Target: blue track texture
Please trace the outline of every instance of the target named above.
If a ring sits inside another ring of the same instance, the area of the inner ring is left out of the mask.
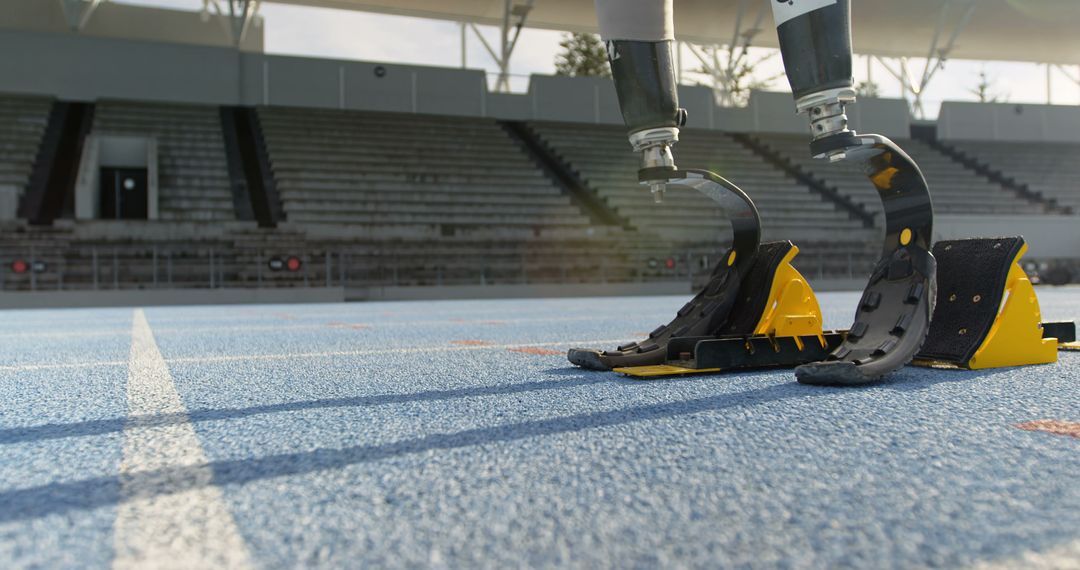
[[[1034,420],[1080,421],[1080,353],[1064,353],[1055,365],[972,372],[906,368],[885,382],[856,390],[799,386],[788,369],[645,382],[572,368],[563,355],[570,346],[609,346],[639,337],[670,317],[685,299],[675,297],[473,301],[219,307],[145,308],[145,316],[187,413],[130,418],[127,397],[133,309],[0,311],[0,566],[7,568],[105,568],[114,562],[125,430],[190,423],[255,567],[641,568],[668,567],[744,568],[1066,566],[1080,563],[1080,439],[1014,427]],[[1039,289],[1045,320],[1080,319],[1080,289]],[[820,294],[828,328],[850,325],[857,294]],[[180,492],[163,483],[154,493]]]

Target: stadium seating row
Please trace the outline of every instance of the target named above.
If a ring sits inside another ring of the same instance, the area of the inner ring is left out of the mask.
[[[289,222],[296,224],[407,224],[488,228],[505,227],[508,235],[525,237],[538,232],[550,237],[584,236],[589,222],[564,194],[534,166],[495,121],[398,114],[322,111],[269,107],[259,108],[259,119],[266,142],[277,187]]]
[[[710,200],[697,192],[678,186],[671,186],[662,204],[655,204],[649,192],[637,184],[637,156],[630,151],[623,129],[619,127],[557,123],[532,123],[532,127],[542,140],[579,174],[606,203],[635,227],[674,241],[703,241],[713,239],[730,231],[723,212]],[[685,167],[709,169],[728,178],[751,194],[761,214],[768,237],[796,240],[828,228],[837,232],[859,232],[863,225],[836,208],[723,133],[686,130],[676,148],[677,163]]]
[[[219,282],[250,283],[254,278],[290,282],[297,275],[261,274],[265,251],[296,250],[315,259],[328,254],[354,260],[343,273],[361,282],[416,284],[454,282],[531,280],[621,280],[705,273],[702,263],[730,238],[724,212],[701,194],[675,186],[660,205],[636,181],[637,162],[619,126],[544,122],[529,122],[525,128],[581,180],[618,223],[609,225],[593,220],[574,194],[552,181],[498,121],[473,118],[259,106],[256,117],[286,220],[273,230],[252,230],[250,223],[237,222],[218,107],[102,100],[94,111],[93,134],[153,137],[158,145],[160,219],[170,242],[186,247],[168,260],[177,273],[191,272],[193,284],[206,281],[209,251],[218,250]],[[809,158],[805,136],[765,134],[738,137],[716,131],[686,129],[675,153],[680,166],[709,169],[731,179],[753,196],[763,218],[767,239],[792,239],[803,247],[796,265],[810,275],[832,276],[864,273],[875,257],[866,244],[877,243],[880,230],[819,189],[825,185],[875,214],[880,202],[863,174],[847,164],[825,164]],[[1005,215],[1045,213],[1048,206],[989,179],[920,140],[901,140],[930,180],[938,212]],[[956,148],[1060,203],[1079,209],[1080,147],[951,142]],[[25,186],[49,116],[50,98],[6,96],[0,98],[0,185]],[[89,266],[109,265],[108,248],[134,248],[133,261],[151,256],[145,244],[163,241],[154,233],[89,240],[61,232],[38,244],[40,256],[51,255],[71,270],[53,280],[91,283]],[[144,269],[116,271],[113,279],[133,285],[145,283],[146,263],[135,263]],[[679,259],[674,268],[655,265],[655,259]],[[779,169],[762,147],[788,163]],[[202,235],[207,227],[225,228],[210,238]],[[326,279],[315,272],[304,279]]]
[[[972,141],[960,141],[951,144],[964,154],[974,158],[1042,195],[1080,213],[1080,145],[1064,143],[1012,143]]]
[[[16,200],[20,199],[28,183],[40,144],[47,125],[52,99],[44,97],[5,95],[0,98],[0,186],[4,192],[12,194]]]
[[[1025,201],[1009,190],[976,175],[920,140],[906,139],[896,141],[920,166],[929,184],[936,212],[951,214],[987,214],[1004,215],[1045,213],[1043,206]],[[880,216],[881,204],[876,192],[857,165],[845,162],[830,164],[813,159],[810,155],[805,137],[786,135],[755,135],[760,141],[789,160],[791,164],[851,198],[870,212]]]

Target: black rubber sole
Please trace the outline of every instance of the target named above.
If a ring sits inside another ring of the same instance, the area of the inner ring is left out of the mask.
[[[593,349],[587,349],[571,348],[568,352],[567,357],[570,362],[575,365],[589,370],[600,371],[609,371],[613,368],[602,359],[600,351]]]

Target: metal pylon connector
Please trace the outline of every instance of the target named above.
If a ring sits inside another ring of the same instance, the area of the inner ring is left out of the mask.
[[[636,132],[630,135],[629,140],[635,151],[641,154],[640,168],[642,172],[675,171],[676,167],[672,153],[670,148],[678,141],[679,129],[675,127],[665,127]],[[653,179],[646,176],[640,183],[649,186],[655,203],[662,203],[666,189],[666,179]]]

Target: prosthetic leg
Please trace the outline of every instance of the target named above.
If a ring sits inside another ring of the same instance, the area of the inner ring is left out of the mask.
[[[881,254],[859,303],[854,324],[846,331],[822,332],[820,309],[808,284],[789,263],[799,250],[789,242],[759,244],[760,220],[750,197],[724,179],[707,171],[677,170],[671,151],[686,115],[678,106],[671,61],[671,0],[597,0],[600,21],[630,142],[642,158],[639,178],[660,202],[667,184],[686,184],[720,203],[731,220],[735,234],[732,249],[725,253],[705,289],[646,340],[609,350],[571,349],[568,360],[582,367],[648,377],[794,365],[799,382],[823,385],[853,385],[873,382],[911,362],[918,352],[920,364],[976,368],[1045,363],[1056,360],[1056,350],[1076,341],[1073,323],[1040,323],[1037,299],[1017,261],[1026,249],[1021,238],[977,239],[945,244],[935,251],[947,261],[947,291],[936,291],[937,263],[931,247],[933,210],[926,182],[916,163],[894,143],[881,135],[859,135],[848,129],[845,105],[855,100],[851,69],[850,0],[806,0],[772,3],[784,61],[798,111],[810,117],[812,156],[834,162],[844,160],[860,164],[885,206],[885,235]]]
[[[678,170],[671,152],[687,114],[679,108],[673,60],[673,31],[670,0],[598,0],[597,9],[624,120],[632,148],[641,155],[640,182],[649,187],[656,201],[661,202],[667,185],[685,185],[702,193],[719,204],[731,222],[734,234],[731,248],[723,253],[705,288],[684,306],[671,322],[654,330],[647,339],[608,351],[589,349],[570,349],[568,356],[570,362],[589,369],[604,370],[657,366],[671,359],[669,343],[675,338],[711,338],[717,335],[745,336],[783,329],[821,337],[819,310],[807,283],[789,263],[798,250],[789,242],[760,244],[760,218],[752,201],[741,189],[714,173],[700,170]],[[799,311],[806,313],[795,319],[788,312]]]
[[[927,333],[936,298],[936,262],[930,251],[932,231],[933,210],[926,182],[915,162],[889,139],[879,135],[858,135],[848,129],[845,105],[854,101],[850,20],[850,0],[823,0],[803,2],[772,2],[782,55],[798,112],[809,115],[812,138],[810,149],[814,157],[832,161],[853,161],[860,165],[878,192],[884,207],[885,236],[880,259],[871,275],[856,314],[855,321],[841,344],[825,360],[795,368],[799,382],[822,385],[859,384],[874,381],[910,362],[921,347]]]
[[[933,211],[926,181],[917,165],[894,143],[881,135],[858,135],[848,129],[844,106],[855,100],[851,69],[850,0],[807,0],[792,2],[772,2],[781,51],[798,112],[809,115],[812,140],[809,151],[816,158],[859,163],[877,191],[884,206],[885,237],[880,260],[871,275],[850,330],[842,333],[843,341],[823,361],[801,365],[795,371],[799,382],[826,385],[846,385],[872,382],[916,359],[919,364],[974,369],[1051,363],[1056,361],[1058,348],[1076,340],[1074,323],[1041,323],[1037,298],[1018,261],[1027,249],[1023,238],[977,238],[938,243],[931,254]],[[938,259],[941,259],[942,289],[938,290]]]

